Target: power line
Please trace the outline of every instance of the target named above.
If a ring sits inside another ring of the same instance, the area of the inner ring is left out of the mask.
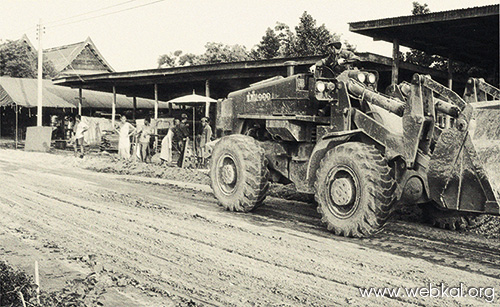
[[[161,2],[166,0],[159,0],[148,3],[147,3],[124,9],[99,15],[70,22],[52,26],[47,28],[54,28],[84,21],[106,16],[121,12],[130,10],[146,6]]]
[[[97,12],[111,8],[119,6],[132,2],[136,1],[138,0],[130,0],[128,1],[127,1],[116,4],[102,8],[87,12],[79,14],[65,18],[48,22],[44,24],[46,25],[53,24],[53,23],[57,23],[78,17],[86,15]]]
[[[71,19],[82,16],[97,12],[115,7],[123,5],[128,3],[138,1],[136,0],[129,0],[127,1],[112,5],[102,8],[87,12],[68,17],[62,19],[45,22],[43,26],[52,24],[57,23]],[[15,36],[19,36],[26,33],[26,31],[34,29],[38,28],[36,27],[38,26],[33,26],[17,33],[21,33],[20,34]]]

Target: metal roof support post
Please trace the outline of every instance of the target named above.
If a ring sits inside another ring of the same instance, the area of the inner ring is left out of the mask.
[[[136,118],[136,114],[137,104],[137,97],[134,96],[133,99],[133,114],[132,112],[133,120],[137,119]]]
[[[208,79],[205,82],[205,93],[206,97],[210,97],[210,83]],[[209,114],[210,102],[207,101],[206,103],[205,110],[205,117],[209,118]]]
[[[158,84],[155,83],[154,86],[154,94],[155,100],[154,111],[155,127],[154,131],[155,135],[155,142],[154,147],[155,145],[155,151],[157,150],[158,146],[157,126],[158,124],[157,119],[158,121]]]
[[[399,54],[399,40],[394,38],[393,43],[392,62],[392,71],[391,86],[392,84],[394,86],[398,84],[399,62],[400,59]]]
[[[82,101],[83,97],[82,88],[81,86],[79,89],[78,111],[78,113],[81,117],[82,113]]]
[[[115,128],[115,124],[116,110],[116,87],[114,84],[112,88],[113,92],[113,96],[112,109],[112,117],[111,121],[113,129]]]

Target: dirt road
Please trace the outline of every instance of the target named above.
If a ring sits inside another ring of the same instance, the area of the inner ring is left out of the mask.
[[[335,237],[322,226],[314,204],[269,199],[263,207],[250,214],[242,214],[227,212],[218,207],[212,195],[165,185],[149,184],[117,175],[94,173],[74,166],[79,161],[71,157],[0,149],[0,237],[12,238],[1,242],[0,259],[17,259],[21,256],[10,256],[20,244],[31,247],[49,262],[58,261],[57,268],[42,270],[42,279],[47,283],[58,274],[70,279],[95,271],[98,276],[111,277],[114,292],[104,304],[110,306],[121,300],[131,305],[157,306],[183,304],[230,306],[287,306],[378,305],[393,306],[402,305],[433,306],[478,305],[487,304],[486,298],[458,297],[362,297],[358,288],[379,287],[428,287],[429,283],[464,288],[496,287],[494,302],[499,304],[500,288],[500,241],[454,232],[440,230],[417,224],[398,222],[390,225],[385,231],[370,239],[351,239]],[[100,291],[103,298],[108,289]]]

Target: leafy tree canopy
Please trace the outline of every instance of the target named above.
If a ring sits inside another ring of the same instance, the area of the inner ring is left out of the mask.
[[[37,78],[37,55],[31,50],[28,47],[23,41],[7,41],[0,44],[0,76],[8,76],[22,78]],[[51,61],[44,61],[43,66],[43,78],[51,78],[56,77],[57,73]]]
[[[189,53],[184,55],[180,50],[175,52],[162,55],[158,58],[158,67],[171,67],[189,65],[217,63],[264,59],[268,59],[282,57],[307,56],[324,54],[327,52],[325,44],[333,39],[340,40],[340,35],[330,32],[323,23],[318,26],[316,20],[305,11],[300,18],[299,23],[294,29],[296,31],[291,30],[289,26],[281,22],[277,22],[274,28],[267,28],[260,42],[249,51],[244,46],[238,45],[227,45],[220,43],[209,42],[205,46],[206,52],[200,55],[196,55]],[[344,41],[345,46],[353,51],[355,47]]]

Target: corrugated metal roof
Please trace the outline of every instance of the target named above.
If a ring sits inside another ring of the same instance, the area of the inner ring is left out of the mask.
[[[85,42],[81,42],[62,46],[44,50],[44,55],[45,59],[51,61],[58,72],[59,72],[66,68],[76,57],[80,53],[84,46]]]
[[[495,5],[479,6],[468,8],[464,8],[452,10],[433,12],[415,15],[407,15],[385,18],[365,21],[349,22],[351,29],[355,30],[359,30],[367,28],[377,28],[387,26],[393,26],[403,24],[411,24],[431,22],[447,20],[459,20],[465,18],[473,18],[485,16],[498,15],[500,6],[496,3]]]
[[[0,77],[0,106],[15,104],[29,108],[37,106],[37,79]],[[72,108],[78,106],[78,90],[62,86],[54,85],[52,81],[48,80],[43,80],[43,100],[42,102],[44,107],[49,107]],[[82,108],[103,108],[110,109],[113,101],[113,94],[89,90],[82,90],[82,95],[84,99],[82,103]],[[116,107],[120,108],[133,109],[133,99],[122,95],[117,95],[117,102]],[[154,101],[146,99],[137,98],[137,108],[154,108]],[[159,108],[168,108],[167,104],[159,104]]]
[[[20,78],[0,77],[0,106],[15,104],[24,107],[29,108],[37,106],[37,79],[24,79]],[[66,101],[62,98],[50,92],[45,91],[42,102],[43,107],[48,107],[74,108],[75,106]],[[53,84],[50,80],[43,80],[43,85],[44,89]]]
[[[397,39],[400,45],[449,58],[488,69],[498,71],[499,45],[499,16],[500,4],[487,6],[461,9],[423,14],[356,22],[349,23],[350,31],[371,37],[378,40],[384,40],[391,43]]]

